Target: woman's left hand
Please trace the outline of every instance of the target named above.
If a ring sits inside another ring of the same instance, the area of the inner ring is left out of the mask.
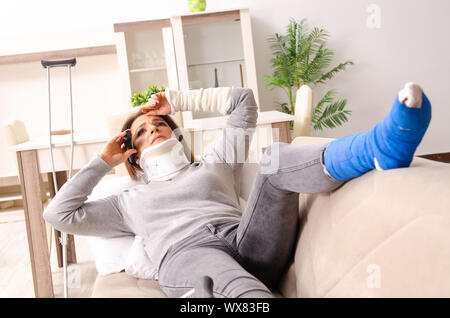
[[[125,150],[124,137],[126,133],[126,130],[112,137],[109,141],[104,147],[100,155],[103,160],[113,168],[118,165],[126,161],[132,154],[138,151],[134,149]]]
[[[148,115],[167,115],[171,113],[171,107],[165,95],[165,92],[158,92],[160,93],[153,94],[149,100],[141,110],[142,112],[147,114]]]

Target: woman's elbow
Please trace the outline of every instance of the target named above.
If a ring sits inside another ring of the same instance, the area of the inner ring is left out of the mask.
[[[58,222],[57,217],[55,212],[50,209],[45,209],[42,215],[44,220],[48,223],[54,226],[57,226],[58,224]]]
[[[245,94],[251,98],[254,98],[254,94],[253,89],[252,89],[248,87],[244,87],[243,90]]]
[[[250,88],[241,88],[240,91],[240,98],[239,102],[245,104],[243,105],[251,106],[255,106],[256,104],[256,103],[253,90]]]
[[[62,213],[52,209],[46,208],[48,209],[45,209],[42,215],[44,220],[58,230],[62,231],[66,231],[67,225],[67,217],[70,212]]]

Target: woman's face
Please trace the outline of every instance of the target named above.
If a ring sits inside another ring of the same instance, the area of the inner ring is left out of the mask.
[[[163,118],[159,116],[146,115],[142,115],[135,120],[132,124],[130,129],[131,129],[133,145],[137,152],[137,163],[139,163],[139,157],[141,152],[147,148],[153,146],[166,140],[171,138],[172,134],[172,130]]]

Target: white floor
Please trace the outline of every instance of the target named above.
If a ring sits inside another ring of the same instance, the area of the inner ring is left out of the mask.
[[[17,210],[11,209],[5,212],[0,212],[0,298],[11,297],[17,298],[30,297],[34,297],[34,292],[28,245],[23,210]],[[70,298],[90,297],[97,273],[90,248],[86,237],[80,236],[75,236],[75,243],[78,264],[69,265],[69,286],[68,293]],[[52,238],[51,266],[55,297],[59,298],[63,296],[63,273],[62,269],[58,268],[57,263],[54,236]]]

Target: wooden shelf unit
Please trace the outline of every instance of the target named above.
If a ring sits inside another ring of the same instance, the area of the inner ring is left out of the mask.
[[[130,97],[135,93],[141,91],[155,83],[176,90],[186,90],[200,88],[214,87],[215,81],[215,74],[217,70],[219,86],[249,87],[253,89],[256,100],[259,106],[259,98],[249,9],[236,9],[227,11],[205,12],[175,16],[165,19],[148,20],[113,24],[116,35],[117,56],[122,86],[124,104],[129,104]],[[183,112],[183,118],[187,120],[193,120],[191,112]]]

